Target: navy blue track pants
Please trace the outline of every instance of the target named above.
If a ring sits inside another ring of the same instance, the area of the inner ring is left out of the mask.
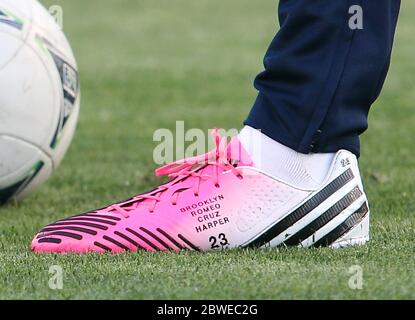
[[[280,28],[267,51],[264,61],[265,71],[259,74],[254,82],[259,94],[245,124],[252,126],[277,141],[301,153],[320,152],[335,152],[343,148],[360,156],[359,135],[367,129],[367,118],[370,107],[379,95],[389,68],[394,35],[400,7],[400,0],[280,0],[278,16],[280,23]]]

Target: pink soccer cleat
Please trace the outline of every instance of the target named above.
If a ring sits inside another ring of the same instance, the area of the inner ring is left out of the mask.
[[[161,251],[195,250],[200,251],[234,248],[248,248],[286,246],[323,246],[340,247],[365,243],[369,238],[369,209],[361,181],[356,158],[352,153],[342,150],[336,154],[329,173],[320,187],[315,190],[298,189],[257,169],[236,138],[229,143],[215,131],[214,137],[216,148],[207,154],[175,162],[155,171],[157,176],[168,175],[172,180],[149,192],[105,208],[77,215],[48,225],[37,234],[32,242],[32,250],[39,252],[72,253],[134,251],[138,250]]]

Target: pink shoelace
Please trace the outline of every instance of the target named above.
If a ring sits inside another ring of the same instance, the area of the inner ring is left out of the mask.
[[[205,154],[180,160],[166,165],[155,170],[155,176],[166,176],[177,181],[186,179],[192,177],[196,178],[192,187],[195,197],[199,196],[199,189],[202,181],[212,180],[215,186],[219,188],[220,168],[223,171],[230,171],[242,180],[243,176],[241,171],[234,167],[231,163],[232,159],[228,155],[227,144],[227,138],[219,136],[219,131],[217,128],[213,130],[212,135],[216,148]],[[149,212],[153,213],[158,202],[160,202],[163,192],[167,190],[169,186],[161,186],[150,193],[137,196],[128,201],[128,206],[117,204],[112,205],[107,209],[113,210],[127,218],[129,217],[129,212],[137,208],[140,203],[145,200],[150,200]],[[177,204],[179,194],[184,191],[190,189],[186,187],[175,191],[170,200],[173,205]],[[213,165],[215,169],[205,174],[203,168]]]

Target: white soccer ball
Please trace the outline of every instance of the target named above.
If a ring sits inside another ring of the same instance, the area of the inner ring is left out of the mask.
[[[77,124],[80,102],[80,95],[77,65],[70,46],[62,30],[46,9],[37,0],[0,0],[0,205],[12,198],[21,199],[37,188],[52,174],[63,158],[70,144]]]

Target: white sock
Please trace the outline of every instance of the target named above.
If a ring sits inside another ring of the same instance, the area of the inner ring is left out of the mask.
[[[258,130],[246,125],[241,131],[238,137],[242,145],[251,157],[255,167],[279,179],[299,188],[312,189],[319,187],[327,175],[335,154],[335,153],[302,154],[293,150],[270,138]]]

